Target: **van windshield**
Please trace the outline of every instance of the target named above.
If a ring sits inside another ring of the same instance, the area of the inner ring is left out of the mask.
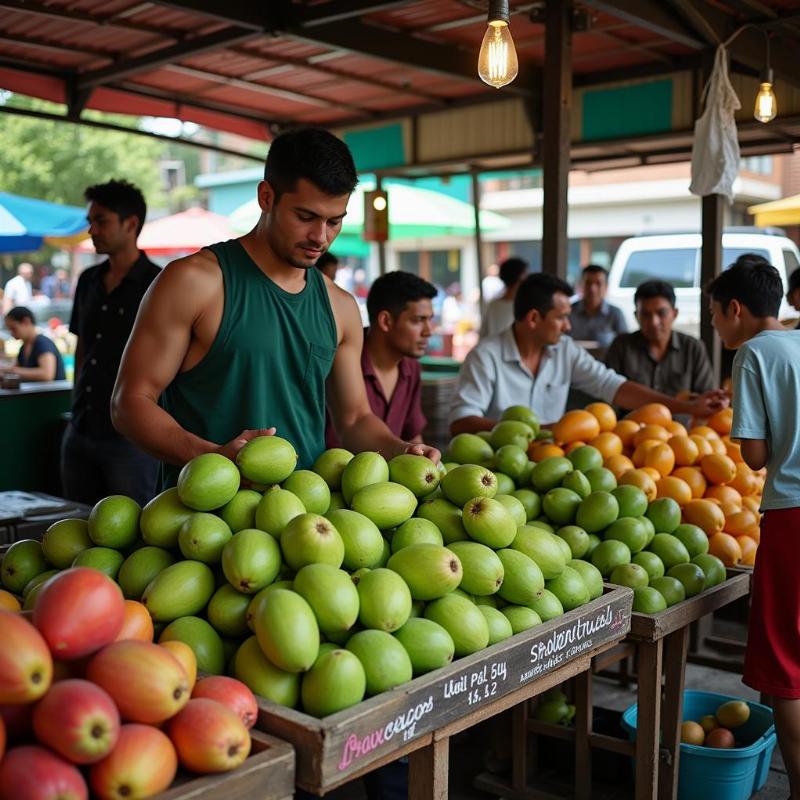
[[[660,280],[668,282],[675,288],[690,288],[696,285],[695,277],[698,260],[698,248],[684,248],[637,251],[631,253],[620,281],[621,288],[635,288],[647,280]]]
[[[740,257],[746,254],[752,254],[764,258],[768,263],[772,263],[768,251],[763,249],[739,247],[737,248],[723,248],[722,265],[722,269],[727,269]]]
[[[696,279],[699,271],[700,252],[698,248],[668,248],[657,250],[641,250],[631,253],[620,282],[620,288],[636,288],[642,283],[649,280],[661,280],[670,283],[675,289],[695,287],[699,285]],[[723,269],[728,269],[741,255],[750,254],[762,257],[770,262],[769,251],[758,248],[735,247],[723,248],[722,257]]]

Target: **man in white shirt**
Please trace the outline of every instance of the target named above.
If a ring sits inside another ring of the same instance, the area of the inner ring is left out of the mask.
[[[499,272],[504,288],[503,292],[485,307],[481,323],[480,334],[481,338],[498,333],[511,326],[514,320],[514,297],[519,286],[527,275],[529,265],[522,258],[512,257],[505,260],[500,266]]]
[[[564,413],[571,384],[602,400],[629,409],[653,402],[663,403],[675,413],[706,417],[728,404],[726,396],[719,390],[710,391],[690,401],[676,399],[629,380],[603,365],[565,334],[570,330],[570,300],[573,290],[569,284],[550,274],[536,273],[528,277],[520,286],[514,301],[514,324],[503,332],[482,340],[468,355],[460,371],[456,397],[450,415],[451,434],[489,430],[495,425],[503,410],[512,405],[526,405],[535,412],[543,424],[555,423]]]
[[[20,264],[17,271],[17,275],[9,280],[4,287],[3,302],[3,315],[5,316],[11,308],[30,305],[33,295],[32,279],[34,274],[33,266],[29,263],[25,262]]]

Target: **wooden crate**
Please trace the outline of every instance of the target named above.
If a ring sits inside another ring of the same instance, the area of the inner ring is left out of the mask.
[[[728,570],[726,581],[697,595],[656,614],[633,613],[629,638],[639,641],[653,642],[663,638],[676,631],[681,629],[749,593],[751,576],[751,571]]]
[[[576,741],[575,795],[578,800],[587,800],[594,795],[591,783],[590,752],[596,749],[631,755],[635,760],[635,800],[675,800],[677,790],[685,667],[687,661],[689,625],[749,593],[751,574],[738,570],[727,570],[728,577],[723,583],[657,614],[632,613],[631,628],[621,647],[610,649],[598,659],[603,668],[628,657],[635,651],[638,656],[637,685],[637,701],[639,709],[636,742],[592,732],[592,670],[576,675],[576,724],[574,729],[551,725],[531,718],[525,706],[515,709],[515,724],[520,736],[515,748],[511,783],[489,776],[481,776],[476,784],[483,790],[506,797],[530,800],[558,796],[530,786],[526,734],[543,735]]]
[[[255,730],[251,732],[252,744],[251,753],[242,765],[233,771],[213,775],[193,776],[181,771],[170,789],[156,796],[157,800],[286,800],[294,796],[295,768],[294,751],[290,744]]]
[[[607,586],[603,596],[565,615],[368,700],[353,707],[321,719],[259,699],[259,728],[294,744],[297,757],[297,784],[320,795],[355,777],[441,738],[436,732],[450,731],[450,736],[459,726],[459,721],[492,706],[490,715],[526,698],[517,696],[524,688],[528,697],[538,693],[537,684],[547,688],[550,676],[575,659],[583,658],[582,669],[588,668],[591,655],[622,639],[630,629],[632,593],[628,588]]]

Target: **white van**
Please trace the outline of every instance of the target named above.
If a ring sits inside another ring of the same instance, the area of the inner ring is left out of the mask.
[[[621,307],[630,331],[639,328],[635,316],[634,293],[640,284],[649,280],[662,280],[671,284],[675,290],[678,315],[674,328],[699,337],[701,292],[700,283],[701,261],[701,235],[697,233],[645,235],[628,238],[622,242],[614,258],[609,274],[608,303]],[[800,264],[800,250],[780,229],[726,228],[722,238],[722,268],[727,268],[740,256],[746,253],[754,253],[765,258],[780,271],[785,290],[787,286],[787,278]],[[780,311],[780,319],[789,318],[798,315],[783,299]]]

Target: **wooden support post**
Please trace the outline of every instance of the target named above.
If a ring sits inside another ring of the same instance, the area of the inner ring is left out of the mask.
[[[449,737],[438,740],[434,740],[428,745],[412,752],[409,757],[408,797],[414,800],[446,800],[448,796],[449,750]]]
[[[382,276],[386,274],[386,244],[384,240],[377,241],[379,268],[379,275]],[[376,175],[376,189],[379,191],[383,189],[381,175]]]
[[[511,713],[512,721],[512,787],[517,791],[522,791],[527,787],[529,772],[529,745],[531,738],[528,734],[527,724],[528,720],[529,700],[514,706]]]
[[[723,196],[716,194],[702,197],[702,229],[701,274],[700,284],[702,289],[715,277],[721,273],[722,264]],[[716,381],[721,381],[721,343],[714,331],[711,322],[708,299],[705,295],[701,294],[700,319],[700,328],[701,338],[707,348],[712,364]]]
[[[590,800],[592,793],[592,764],[590,740],[593,724],[592,689],[592,670],[590,669],[576,676],[574,680],[575,690],[574,702],[576,707],[575,730],[576,730],[575,747],[575,800]]]
[[[480,203],[481,195],[479,177],[478,173],[474,171],[471,174],[472,195],[475,231],[474,238],[475,239],[477,271],[478,275],[479,306],[482,317],[485,312],[486,299],[483,294],[483,289],[482,282],[484,277],[482,235],[480,220]]]
[[[570,160],[572,81],[571,3],[564,0],[546,0],[544,83],[548,90],[543,93],[543,149],[542,154],[544,199],[543,204],[542,271],[566,279],[568,247],[567,237],[568,183]]]
[[[660,800],[673,800],[677,797],[680,750],[680,738],[686,658],[687,659],[689,631],[688,627],[682,627],[664,639],[664,703],[662,711],[662,748],[665,752],[665,763],[660,764],[659,777],[659,791],[658,796]]]
[[[639,646],[638,672],[637,721],[636,757],[635,762],[635,800],[655,800],[658,796],[659,724],[661,709],[661,688],[663,640],[652,642],[641,642]]]

